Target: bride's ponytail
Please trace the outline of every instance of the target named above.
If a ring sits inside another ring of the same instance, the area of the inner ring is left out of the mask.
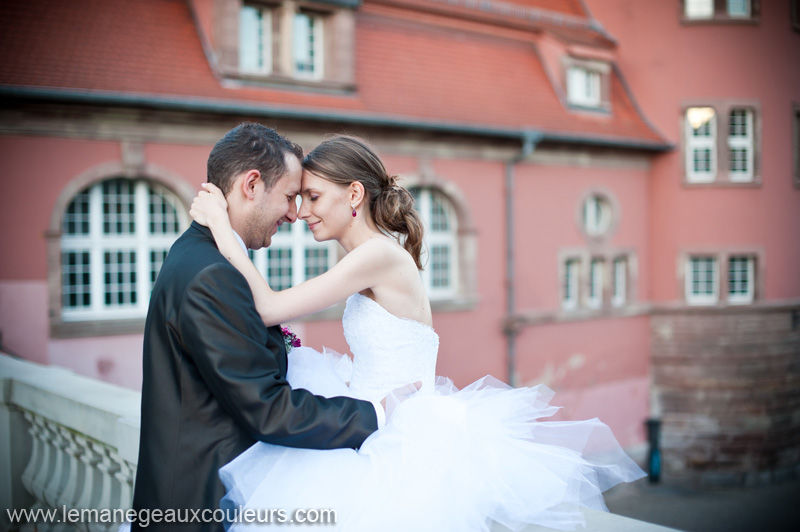
[[[362,140],[354,137],[344,136],[337,136],[324,141],[305,156],[302,167],[315,175],[341,185],[348,186],[354,181],[359,181],[364,187],[372,219],[380,229],[398,240],[413,258],[418,268],[422,269],[420,258],[424,231],[420,218],[413,206],[414,200],[409,191],[396,183],[396,177],[388,175],[382,162],[371,147]]]
[[[394,178],[390,178],[390,185],[384,188],[375,200],[370,202],[374,222],[383,230],[391,234],[399,234],[405,236],[400,241],[415,261],[418,269],[422,269],[420,256],[424,231],[419,215],[413,206],[414,200],[410,192],[401,186],[394,183]]]

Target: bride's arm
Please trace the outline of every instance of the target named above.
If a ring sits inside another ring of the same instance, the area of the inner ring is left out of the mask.
[[[274,325],[322,310],[344,300],[352,294],[374,286],[378,278],[392,271],[392,255],[383,252],[379,242],[363,244],[352,251],[327,272],[289,289],[277,292],[272,290],[256,268],[236,238],[227,215],[227,204],[220,190],[213,185],[203,184],[204,190],[200,192],[193,202],[190,213],[197,222],[210,228],[220,251],[245,277],[253,293],[256,307],[266,325]]]

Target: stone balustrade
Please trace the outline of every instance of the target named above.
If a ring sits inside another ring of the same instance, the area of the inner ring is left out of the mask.
[[[98,510],[97,514],[79,522],[37,523],[36,530],[103,532],[117,530],[119,523],[112,518],[121,519],[122,512],[109,512],[130,508],[138,448],[140,393],[77,375],[70,371],[54,367],[46,367],[0,354],[0,508],[4,509],[0,524],[2,530],[26,529],[12,522],[5,509],[54,511],[59,521],[72,510],[74,516],[82,509]],[[109,510],[104,516],[99,510]]]
[[[121,516],[130,506],[138,450],[140,393],[74,374],[66,369],[43,366],[0,354],[0,510],[0,531],[104,532],[117,530],[119,523],[106,517]],[[586,530],[601,532],[666,532],[670,529],[602,512],[585,510]],[[55,512],[57,522],[40,520],[35,524],[12,523],[7,509]],[[523,532],[553,532],[547,527],[529,526]],[[494,525],[492,532],[507,532],[503,526]],[[89,519],[75,519],[86,515]]]

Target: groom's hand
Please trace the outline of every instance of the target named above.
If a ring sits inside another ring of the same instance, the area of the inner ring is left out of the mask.
[[[398,405],[418,391],[422,385],[421,381],[417,381],[417,382],[397,388],[391,392],[381,400],[381,405],[383,406],[386,416],[387,421],[390,419],[392,414]]]

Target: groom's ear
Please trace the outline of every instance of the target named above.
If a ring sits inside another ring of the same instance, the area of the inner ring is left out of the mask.
[[[259,171],[254,169],[251,169],[244,173],[238,185],[239,188],[246,199],[251,200],[255,199],[258,188],[261,184],[261,175]]]

